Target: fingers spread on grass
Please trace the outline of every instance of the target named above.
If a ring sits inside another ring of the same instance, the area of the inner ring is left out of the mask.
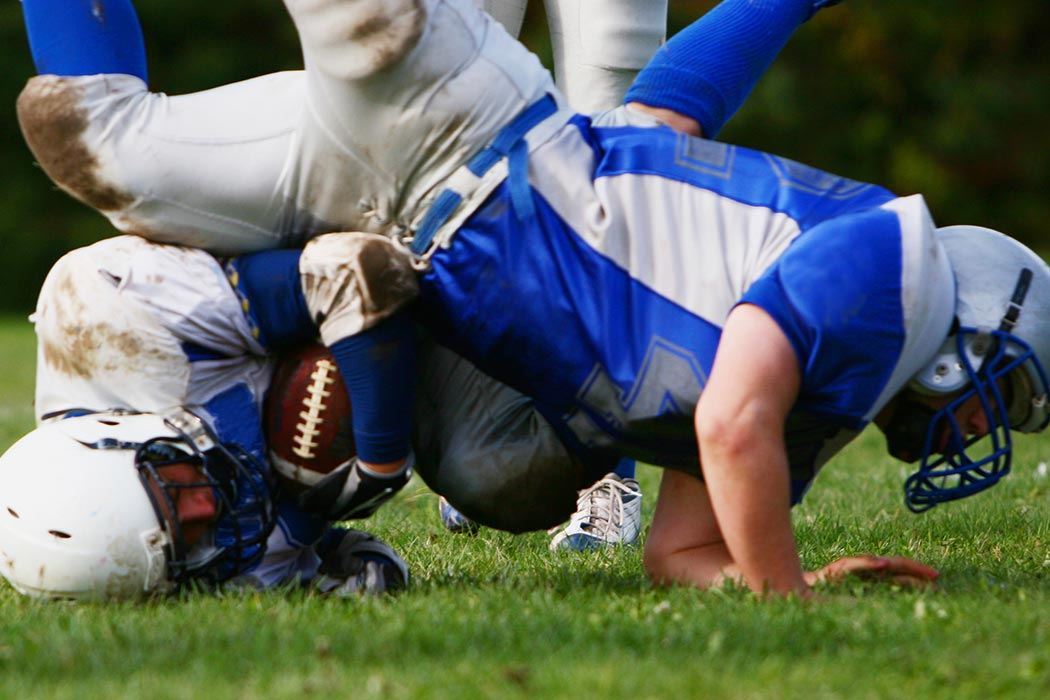
[[[940,573],[931,567],[906,557],[893,556],[889,557],[865,554],[840,558],[822,568],[807,575],[807,583],[837,583],[850,576],[869,581],[886,581],[905,587],[914,588],[932,585]]]
[[[892,557],[885,557],[888,563],[887,569],[895,575],[901,575],[921,580],[925,582],[931,582],[936,580],[939,576],[939,572],[935,569],[921,562],[906,557],[894,556]]]

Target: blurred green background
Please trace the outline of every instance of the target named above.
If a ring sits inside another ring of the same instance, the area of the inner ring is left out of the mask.
[[[924,192],[939,224],[974,223],[997,227],[1044,251],[1050,248],[1050,134],[1047,129],[1050,104],[1050,4],[1045,0],[848,0],[843,5],[823,12],[801,29],[744,108],[719,136],[722,140],[767,150],[854,178],[881,183],[902,194]],[[8,0],[0,7],[0,48],[6,68],[0,75],[0,102],[5,105],[0,130],[0,148],[5,176],[0,195],[0,310],[28,312],[48,266],[65,250],[110,234],[106,220],[56,190],[32,161],[18,130],[14,113],[15,97],[33,71],[22,25],[20,3]],[[295,34],[282,4],[276,0],[180,0],[136,0],[145,33],[153,89],[173,93],[198,90],[276,70],[301,66]],[[532,0],[523,38],[550,63],[541,1]],[[670,34],[715,4],[712,0],[671,0]]]

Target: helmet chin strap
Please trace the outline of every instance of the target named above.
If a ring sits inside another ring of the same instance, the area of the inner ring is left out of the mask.
[[[1022,268],[1014,291],[1011,297],[1008,308],[1002,320],[998,330],[1010,333],[1016,324],[1020,316],[1021,308],[1028,293],[1034,274],[1030,268]]]

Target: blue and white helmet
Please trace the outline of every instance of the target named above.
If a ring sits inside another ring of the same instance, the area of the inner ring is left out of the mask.
[[[189,411],[177,409],[165,415],[117,411],[87,414],[46,422],[23,437],[0,457],[0,573],[20,592],[37,598],[118,599],[166,592],[191,579],[220,581],[249,567],[261,557],[265,540],[273,526],[273,507],[268,490],[255,488],[259,481],[245,459],[219,443],[201,420]],[[210,488],[216,500],[217,519],[207,536],[191,546],[184,537],[175,512],[175,490],[182,488]],[[165,480],[165,466],[188,463],[198,467],[198,482],[174,484]]]
[[[1010,471],[1012,448],[1010,429],[1029,433],[1044,430],[1050,420],[1048,368],[1050,364],[1050,269],[1038,255],[1017,241],[990,229],[974,226],[952,226],[939,229],[936,236],[948,256],[956,281],[956,316],[952,331],[934,358],[912,379],[908,387],[920,395],[952,397],[945,407],[929,413],[919,469],[905,482],[905,500],[910,509],[919,512],[945,501],[966,497],[992,486]],[[989,425],[988,436],[968,436],[954,415],[961,405],[977,396]],[[936,453],[946,429],[950,432],[945,455]]]

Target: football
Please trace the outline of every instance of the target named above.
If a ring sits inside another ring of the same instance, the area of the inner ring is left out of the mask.
[[[318,343],[288,353],[280,360],[264,404],[264,424],[272,465],[279,480],[296,492],[315,484],[323,477],[350,459],[355,453],[351,421],[351,409],[342,378],[335,361],[328,349]]]

